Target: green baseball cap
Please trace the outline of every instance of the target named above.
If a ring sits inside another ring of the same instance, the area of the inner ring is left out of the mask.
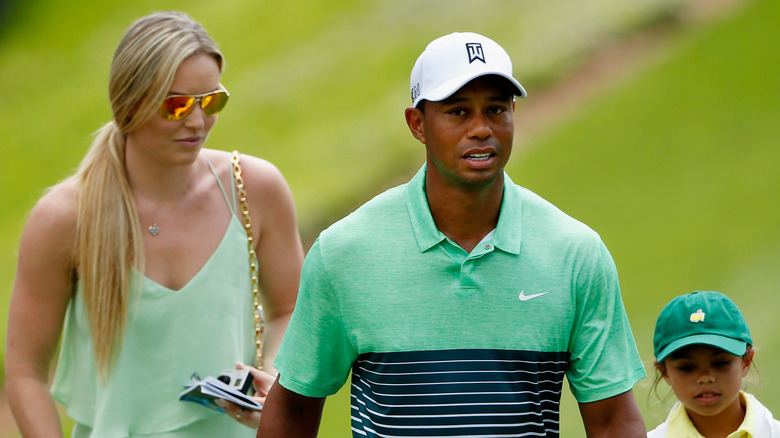
[[[678,296],[665,306],[657,320],[654,337],[654,353],[658,362],[662,362],[668,355],[681,348],[694,344],[707,344],[724,350],[738,356],[744,355],[748,345],[752,345],[752,338],[747,324],[741,312],[734,302],[724,294],[713,291],[696,291],[689,294]]]

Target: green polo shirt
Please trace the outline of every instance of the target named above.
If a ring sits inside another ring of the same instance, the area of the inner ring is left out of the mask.
[[[387,435],[402,428],[429,427],[445,436],[472,433],[495,434],[500,431],[557,430],[558,407],[564,374],[568,377],[573,394],[581,402],[596,401],[623,393],[645,376],[621,299],[615,265],[598,234],[533,193],[513,183],[507,174],[498,224],[494,232],[468,254],[436,229],[426,200],[424,165],[410,182],[384,192],[321,233],[305,259],[297,305],[275,362],[283,387],[306,396],[323,397],[337,392],[352,371],[353,426],[356,436],[372,430]],[[464,422],[475,430],[458,431]],[[530,416],[518,422],[518,414]]]

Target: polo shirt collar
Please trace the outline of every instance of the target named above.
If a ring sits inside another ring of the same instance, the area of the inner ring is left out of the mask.
[[[427,165],[425,163],[406,186],[405,194],[407,207],[409,214],[413,232],[420,252],[425,252],[445,240],[446,236],[437,229],[432,217],[425,192],[425,178]],[[520,212],[522,202],[516,190],[510,190],[515,185],[505,172],[504,181],[503,197],[497,226],[492,238],[492,242],[494,247],[503,251],[514,254],[519,254],[520,246]]]
[[[508,253],[515,254],[520,254],[520,243],[522,231],[521,223],[522,201],[519,191],[514,188],[516,188],[514,183],[505,171],[503,177],[504,178],[503,197],[497,227],[493,237],[493,245],[497,248]]]

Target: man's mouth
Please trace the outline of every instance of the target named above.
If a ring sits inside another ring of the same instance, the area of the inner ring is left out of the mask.
[[[485,161],[489,159],[493,154],[489,153],[484,153],[480,154],[473,154],[465,155],[465,158],[470,160],[481,161]]]

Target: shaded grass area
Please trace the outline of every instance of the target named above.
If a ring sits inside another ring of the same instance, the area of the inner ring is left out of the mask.
[[[617,262],[629,315],[644,359],[651,359],[652,324],[658,311],[674,295],[696,289],[717,289],[734,296],[752,325],[766,387],[761,400],[780,412],[780,394],[773,393],[776,319],[767,316],[771,291],[780,286],[777,270],[779,232],[772,225],[777,223],[778,174],[774,169],[778,131],[777,48],[765,43],[774,40],[769,17],[777,16],[777,3],[765,0],[717,26],[693,29],[659,50],[659,65],[597,98],[510,164],[513,180],[532,189],[602,233]],[[489,35],[505,46],[515,61],[516,73],[534,98],[533,89],[552,82],[591,49],[640,27],[673,17],[680,2],[666,1],[616,6],[614,2],[522,2],[512,1],[456,2],[448,5],[446,21],[436,5],[410,1],[268,3],[228,0],[219,4],[191,1],[185,9],[204,24],[224,50],[229,64],[222,81],[231,89],[231,100],[210,140],[211,148],[236,149],[268,158],[283,170],[294,192],[304,238],[310,241],[322,227],[416,168],[423,159],[422,147],[413,141],[403,121],[402,110],[407,105],[408,73],[415,58],[429,40],[453,30],[472,30]],[[137,17],[154,10],[182,7],[177,2],[140,0],[131,4],[97,1],[60,7],[57,2],[41,0],[34,8],[21,6],[11,25],[0,34],[0,76],[3,102],[15,102],[15,110],[0,117],[4,157],[0,165],[0,248],[0,309],[6,309],[19,233],[27,211],[44,188],[72,172],[89,144],[89,134],[110,117],[105,92],[110,56],[124,29]],[[347,386],[327,404],[321,437],[342,437],[349,426]],[[562,418],[562,436],[581,436],[577,409],[567,395]],[[645,414],[652,414],[643,399],[646,389],[636,389]]]

